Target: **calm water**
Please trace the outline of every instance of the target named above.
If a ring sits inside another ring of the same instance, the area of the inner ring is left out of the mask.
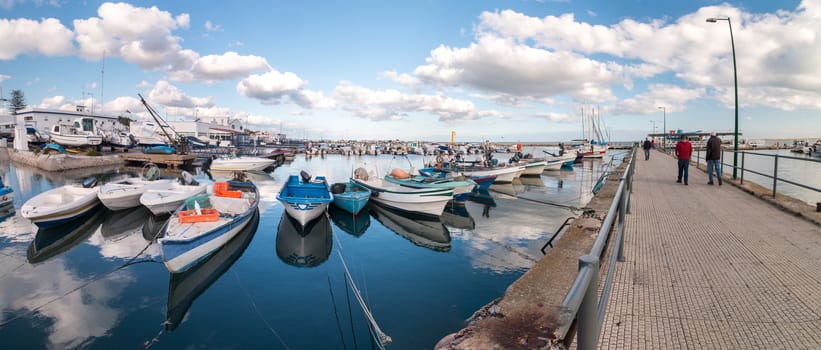
[[[790,152],[787,148],[777,150],[757,150],[749,152],[773,155],[779,155],[778,166],[778,178],[787,180],[816,188],[821,190],[821,162],[805,161],[794,159],[781,158],[780,156],[786,156],[804,159],[821,159]],[[796,198],[814,206],[816,202],[821,202],[821,193],[803,188],[779,181],[776,186],[776,192]],[[745,169],[749,169],[772,176],[775,168],[775,157],[750,154],[748,152],[743,159],[743,165]],[[773,185],[773,179],[744,171],[744,182],[750,181],[770,189]],[[723,153],[725,165],[722,170],[726,176],[732,176],[733,151]],[[739,152],[737,164],[739,168],[737,172],[739,179],[742,175],[741,169],[742,163],[742,154]],[[697,154],[702,165],[703,163],[704,151]]]
[[[5,348],[139,348],[148,345],[155,349],[206,348],[336,349],[374,347],[365,317],[345,282],[342,258],[382,330],[392,338],[391,349],[430,349],[442,336],[460,329],[475,310],[503,294],[508,285],[531,267],[542,255],[539,249],[565,219],[577,213],[567,207],[582,207],[591,197],[590,191],[602,168],[603,161],[587,161],[572,168],[492,188],[490,192],[450,208],[439,220],[417,220],[374,206],[354,219],[335,210],[311,223],[304,231],[294,226],[274,197],[288,175],[305,169],[315,175],[324,174],[332,181],[345,181],[353,168],[364,164],[383,173],[394,167],[408,168],[408,159],[384,156],[298,158],[270,174],[252,174],[263,195],[257,220],[215,255],[184,275],[171,275],[161,263],[156,244],[149,244],[165,218],[151,217],[145,208],[113,213],[103,209],[84,219],[51,232],[38,232],[35,226],[12,211],[0,224],[0,336]],[[26,200],[41,192],[94,174],[106,182],[136,169],[110,169],[54,174],[6,162],[0,164],[0,175],[14,190],[14,208],[19,209]],[[421,157],[410,157],[415,166],[421,166]]]

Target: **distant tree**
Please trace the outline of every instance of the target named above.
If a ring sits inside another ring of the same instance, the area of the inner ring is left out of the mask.
[[[17,89],[11,91],[11,96],[9,108],[9,112],[13,114],[17,114],[17,110],[18,111],[27,107],[24,95],[22,91]]]

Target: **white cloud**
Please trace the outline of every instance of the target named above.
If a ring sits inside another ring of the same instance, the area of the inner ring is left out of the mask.
[[[629,114],[651,114],[659,112],[658,107],[665,106],[667,113],[685,111],[687,103],[696,99],[706,96],[706,88],[701,88],[689,89],[678,86],[666,84],[652,84],[648,87],[648,91],[620,101],[607,113],[616,115]]]
[[[360,117],[373,120],[394,120],[407,118],[409,113],[422,112],[437,115],[441,121],[471,120],[485,117],[500,116],[499,112],[492,110],[478,110],[472,101],[455,99],[442,95],[405,94],[395,90],[374,91],[364,87],[354,85],[350,83],[341,83],[335,90],[333,94],[337,101],[343,104],[342,108],[351,112]]]
[[[272,69],[268,64],[266,59],[262,57],[253,55],[242,56],[234,52],[229,51],[221,55],[210,55],[201,57],[195,61],[189,73],[192,80],[200,80],[211,81],[235,79],[246,76],[255,71],[269,71]]]
[[[382,76],[385,77],[402,85],[410,87],[415,87],[421,84],[420,79],[411,75],[405,73],[399,74],[394,70],[389,71],[382,72]]]
[[[533,117],[538,118],[545,119],[554,122],[574,123],[578,122],[579,118],[570,115],[565,113],[545,112],[547,113],[538,113],[533,115]]]
[[[52,97],[43,98],[39,104],[34,107],[38,108],[42,108],[53,109],[58,108],[63,105],[64,105],[65,101],[65,96],[54,96]]]
[[[276,70],[272,70],[260,75],[252,75],[244,79],[237,84],[236,89],[238,93],[244,96],[258,100],[264,104],[274,105],[283,103],[289,100],[304,108],[333,108],[337,104],[332,100],[326,97],[320,92],[311,91],[302,89],[307,83],[295,74],[290,72],[282,73]]]
[[[206,97],[202,98],[192,97],[187,95],[176,87],[170,84],[166,81],[160,80],[153,87],[146,97],[149,103],[154,104],[160,104],[169,107],[192,108],[207,108],[214,106],[213,97]]]
[[[207,20],[204,26],[207,32],[220,32],[224,31],[222,26],[217,24],[213,24],[210,20]]]
[[[481,35],[477,41],[466,48],[452,48],[441,46],[432,51],[427,65],[416,67],[414,74],[425,82],[450,86],[465,86],[489,92],[495,92],[534,99],[548,98],[557,95],[567,95],[582,100],[600,102],[615,99],[609,86],[614,83],[622,82],[620,67],[599,62],[571,52],[563,51],[556,52],[532,47],[516,42],[512,39],[491,35]]]
[[[40,21],[25,19],[0,19],[0,60],[9,60],[14,59],[21,54],[42,54],[48,56],[71,55],[74,51],[72,41],[73,33],[55,18],[47,18]]]
[[[0,74],[0,83],[2,83],[4,81],[12,78],[11,76]]]

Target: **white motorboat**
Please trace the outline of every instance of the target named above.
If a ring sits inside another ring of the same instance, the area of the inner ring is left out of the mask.
[[[231,157],[227,158],[218,158],[213,160],[210,166],[210,170],[225,171],[259,171],[269,167],[275,162],[275,160],[266,158],[256,157]]]
[[[185,200],[198,194],[205,193],[207,185],[197,183],[189,173],[183,171],[180,181],[174,181],[170,182],[165,186],[159,186],[145,191],[140,197],[140,203],[145,206],[155,215],[167,214],[179,208]]]
[[[154,189],[164,189],[169,188],[174,180],[168,179],[147,180],[140,177],[131,177],[107,183],[99,187],[98,197],[103,204],[109,209],[114,211],[127,209],[136,207],[140,205],[140,198],[146,191]]]
[[[50,140],[63,146],[77,147],[84,146],[93,146],[100,145],[103,140],[103,136],[89,132],[83,131],[82,129],[70,124],[55,124],[49,132]]]
[[[21,211],[21,215],[29,220],[40,228],[47,228],[55,226],[71,220],[82,215],[95,208],[99,203],[97,195],[97,189],[93,188],[96,184],[96,180],[92,178],[81,184],[66,185],[44,192],[33,197],[23,204]]]
[[[524,171],[524,166],[514,165],[510,165],[508,166],[482,167],[471,167],[459,168],[465,176],[472,177],[496,176],[494,183],[509,183],[520,176]]]
[[[254,183],[242,181],[216,182],[213,195],[203,195],[195,197],[180,206],[169,221],[161,238],[157,240],[160,246],[164,264],[171,273],[179,273],[187,270],[209,256],[227,243],[246,227],[251,221],[257,211],[259,200],[259,193]],[[221,184],[228,185],[217,187]]]
[[[438,251],[449,251],[451,248],[451,238],[450,233],[444,225],[439,217],[434,218],[428,217],[415,217],[395,212],[389,209],[380,207],[379,205],[373,205],[371,213],[382,225],[406,239],[419,246]]]
[[[548,162],[543,159],[535,159],[532,158],[528,159],[521,159],[517,165],[524,166],[524,170],[520,176],[540,176],[542,172],[547,168]]]
[[[428,215],[440,216],[447,202],[453,198],[453,189],[437,189],[433,188],[425,189],[419,189],[402,186],[394,183],[389,182],[372,174],[368,174],[366,170],[362,168],[358,168],[355,172],[355,176],[350,180],[357,184],[367,188],[372,191],[371,199],[385,206],[396,209]]]

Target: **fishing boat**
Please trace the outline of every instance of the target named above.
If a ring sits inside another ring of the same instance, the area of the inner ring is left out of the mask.
[[[496,175],[488,175],[484,176],[474,176],[470,178],[477,184],[477,185],[474,191],[477,190],[488,190],[490,186],[494,183],[496,179]]]
[[[96,179],[92,178],[88,178],[81,184],[74,184],[62,186],[39,194],[25,202],[21,209],[21,215],[29,220],[40,228],[47,228],[62,224],[86,213],[97,207],[100,203],[97,196]]]
[[[308,225],[303,226],[297,219],[293,218],[286,211],[282,216],[278,227],[276,239],[276,252],[278,257],[284,262],[289,265],[300,267],[314,267],[318,266],[327,260],[332,249],[332,230],[330,221],[326,215],[322,215],[316,220],[311,221]]]
[[[212,254],[182,273],[171,273],[170,277],[166,313],[165,331],[173,331],[181,324],[189,309],[195,300],[227,271],[242,255],[254,237],[259,223],[259,212],[254,212],[250,222],[232,239]]]
[[[473,190],[477,184],[473,180],[461,175],[453,176],[453,173],[449,173],[450,176],[431,176],[421,171],[419,175],[412,175],[401,169],[395,168],[383,178],[389,182],[412,188],[445,189],[452,189],[455,197],[467,193]]]
[[[82,127],[78,125],[79,121],[72,124],[61,123],[53,125],[49,133],[50,140],[63,146],[79,147],[86,146],[96,146],[101,144],[103,140],[103,136],[92,132],[84,131]],[[93,123],[93,120],[89,118],[82,118],[91,120]]]
[[[345,183],[336,183],[331,186],[331,192],[333,196],[333,202],[334,206],[338,207],[353,215],[355,215],[361,211],[366,205],[371,195],[371,191],[350,181]]]
[[[253,183],[239,179],[230,181],[214,183],[213,194],[196,196],[191,198],[178,208],[169,220],[158,241],[165,266],[172,273],[184,272],[223,246],[248,225],[258,208],[259,200],[259,191]]]
[[[333,196],[330,191],[326,180],[324,176],[317,176],[312,179],[310,174],[304,171],[297,175],[290,175],[288,180],[283,186],[277,196],[277,200],[281,202],[285,208],[286,212],[298,221],[303,226],[312,220],[324,213],[327,207],[333,200]]]
[[[2,207],[13,202],[13,196],[12,194],[13,190],[11,187],[5,185],[1,177],[0,178],[0,207]]]
[[[109,209],[113,211],[122,210],[136,207],[141,205],[140,201],[141,197],[146,191],[154,189],[164,189],[169,188],[174,180],[170,179],[159,179],[159,170],[155,165],[146,169],[145,176],[138,176],[126,178],[107,183],[99,187],[98,197],[103,204]]]
[[[459,168],[465,176],[472,178],[486,176],[496,176],[494,183],[509,183],[520,176],[524,171],[524,167],[517,165],[511,165],[493,166],[470,164],[471,163],[466,161],[464,166],[459,166]]]
[[[524,170],[520,176],[540,176],[545,169],[548,165],[548,161],[544,159],[525,158],[518,161],[518,165],[524,166]],[[555,165],[561,166],[561,162],[556,162]]]
[[[439,216],[447,203],[453,196],[453,190],[432,188],[422,189],[412,188],[399,185],[385,180],[367,172],[364,168],[359,168],[354,171],[354,176],[351,180],[359,185],[367,188],[372,191],[371,199],[385,206],[404,211],[417,213],[425,215]]]
[[[382,225],[416,245],[437,251],[446,252],[451,250],[451,238],[450,233],[444,225],[439,217],[410,215],[377,205],[372,205],[371,213]]]
[[[228,157],[226,158],[218,158],[213,160],[210,165],[210,170],[225,171],[259,171],[267,168],[274,164],[275,160],[261,157]]]
[[[35,237],[29,245],[27,249],[27,258],[28,262],[33,264],[40,263],[68,251],[90,237],[102,223],[103,214],[104,210],[88,211],[83,214],[77,216],[70,220],[62,222],[61,225],[38,229]]]
[[[140,203],[145,206],[155,215],[166,214],[172,212],[178,208],[185,200],[198,194],[206,193],[207,187],[205,184],[199,184],[190,173],[183,171],[179,180],[170,182],[163,186],[159,186],[146,190],[140,197]]]

